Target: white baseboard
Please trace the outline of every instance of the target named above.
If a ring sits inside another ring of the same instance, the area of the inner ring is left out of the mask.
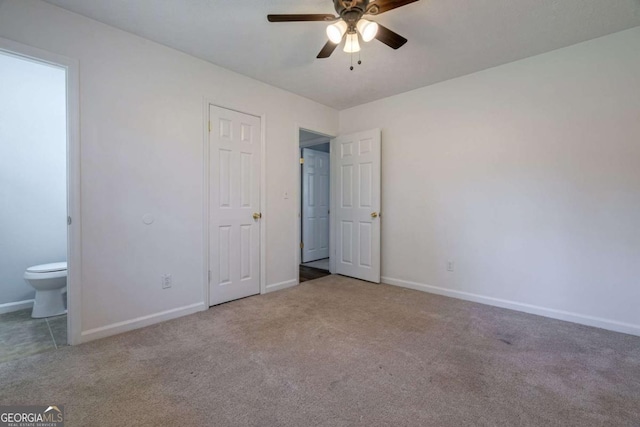
[[[193,304],[149,315],[96,328],[81,332],[80,342],[83,343],[101,338],[118,334],[147,326],[202,311],[207,310],[209,307],[203,302]]]
[[[387,277],[381,277],[383,283],[450,297],[479,303],[523,312],[604,329],[633,335],[640,336],[640,325],[636,325],[622,322],[554,309],[501,299],[428,285],[415,282]]]
[[[27,300],[9,303],[0,304],[0,314],[8,313],[20,310],[32,308],[34,303],[33,299]]]
[[[298,279],[291,279],[293,280],[289,280],[269,285],[267,285],[265,290],[265,294],[268,293],[284,289],[295,286],[299,284]]]

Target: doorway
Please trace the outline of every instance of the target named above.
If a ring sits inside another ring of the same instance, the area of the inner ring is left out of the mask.
[[[0,340],[11,344],[0,348],[0,362],[19,358],[80,342],[79,279],[80,275],[79,147],[78,142],[77,61],[0,38],[0,79],[3,83],[0,100],[0,227]]]
[[[300,213],[301,217],[300,226],[300,255],[299,282],[316,279],[330,274],[330,148],[330,138],[326,136],[302,129],[299,132],[300,154],[300,184],[301,198]]]
[[[382,134],[379,128],[343,135],[333,138],[304,129],[298,129],[300,157],[300,186],[301,192],[298,228],[300,237],[300,247],[296,258],[300,274],[300,282],[318,277],[314,275],[308,276],[306,269],[314,268],[310,273],[338,274],[380,284],[381,268],[381,151]],[[316,211],[324,212],[319,206],[323,205],[322,196],[312,192],[325,192],[318,181],[322,181],[320,171],[324,166],[324,157],[312,149],[317,147],[329,148],[328,166],[329,172],[328,194],[329,204],[328,214],[329,230],[328,258],[322,258],[324,248],[317,237],[326,235],[307,231],[313,219],[319,223]],[[319,260],[305,258],[309,253],[320,254]],[[313,251],[305,251],[308,240],[313,245]],[[309,155],[314,157],[309,163],[304,157]]]

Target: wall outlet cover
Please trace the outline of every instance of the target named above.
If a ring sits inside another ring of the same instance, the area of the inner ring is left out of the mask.
[[[172,284],[172,275],[168,274],[166,274],[162,276],[162,288],[165,289],[171,288]]]

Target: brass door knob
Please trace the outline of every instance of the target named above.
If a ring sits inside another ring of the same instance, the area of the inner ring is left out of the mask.
[[[371,215],[372,218],[376,218],[378,217],[378,213],[376,212],[372,212]]]
[[[262,218],[262,214],[260,213],[253,213],[253,218],[254,220],[258,220],[258,219]]]

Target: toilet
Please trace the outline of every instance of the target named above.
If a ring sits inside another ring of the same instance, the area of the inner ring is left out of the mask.
[[[67,279],[67,262],[57,262],[48,264],[38,265],[27,268],[24,274],[25,281],[33,287],[36,291],[34,304],[31,318],[42,318],[60,315],[67,313],[65,306],[65,291]]]

